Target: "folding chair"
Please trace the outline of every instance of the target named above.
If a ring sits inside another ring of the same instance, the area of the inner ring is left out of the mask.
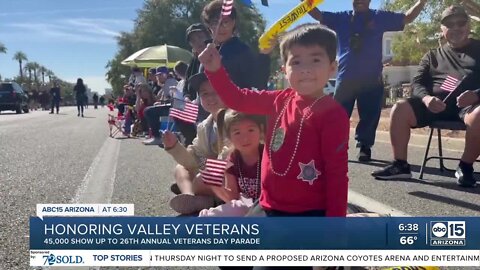
[[[107,122],[109,126],[109,136],[113,138],[117,134],[120,132],[123,132],[123,127],[122,129],[124,118],[124,116],[119,112],[116,117],[114,114],[110,113],[109,112]],[[114,112],[114,108],[113,104],[110,104],[106,107],[108,107],[110,112]]]
[[[123,127],[122,129],[124,119],[123,115],[113,116],[115,115],[109,114],[108,115],[108,119],[107,121],[109,125],[109,136],[113,138],[114,137],[120,132],[123,132]]]
[[[460,158],[443,157],[443,152],[441,134],[441,130],[444,129],[444,130],[461,131],[466,130],[466,126],[463,122],[459,121],[435,121],[429,125],[430,129],[430,133],[422,165],[420,170],[420,174],[419,179],[423,179],[424,169],[427,162],[432,159],[439,159],[439,167],[440,171],[456,171],[453,169],[447,168],[444,164],[443,160],[453,160],[460,161]],[[431,143],[433,133],[435,129],[437,130],[438,144],[438,156],[428,156],[429,150]]]

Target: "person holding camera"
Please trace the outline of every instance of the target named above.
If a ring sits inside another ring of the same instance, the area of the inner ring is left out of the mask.
[[[334,97],[345,109],[350,117],[356,101],[360,120],[356,128],[355,138],[360,149],[358,156],[359,162],[367,162],[371,160],[371,149],[375,141],[375,133],[380,117],[384,90],[382,76],[382,44],[384,32],[403,30],[405,25],[412,22],[419,14],[428,0],[419,0],[404,14],[380,10],[370,9],[370,0],[353,0],[353,11],[333,12],[320,11],[316,8],[309,12],[311,16],[337,33],[339,45],[339,62],[337,78],[337,85]]]

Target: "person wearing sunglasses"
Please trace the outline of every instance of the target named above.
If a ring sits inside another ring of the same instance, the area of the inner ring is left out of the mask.
[[[469,37],[471,28],[469,16],[463,7],[455,5],[444,10],[441,17],[441,30],[446,43],[426,53],[422,59],[417,74],[412,81],[413,97],[399,102],[393,107],[390,122],[390,134],[394,159],[393,163],[382,169],[371,173],[374,177],[385,180],[411,177],[410,167],[407,161],[407,147],[410,137],[410,129],[424,127],[435,121],[441,120],[450,121],[463,121],[467,126],[464,151],[455,174],[458,186],[467,187],[473,187],[477,184],[474,175],[473,164],[480,154],[480,41]]]

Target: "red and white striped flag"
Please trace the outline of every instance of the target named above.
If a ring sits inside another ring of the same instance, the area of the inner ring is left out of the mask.
[[[231,13],[233,8],[234,0],[223,0],[222,11],[221,15],[222,14],[224,16],[229,16]]]
[[[201,175],[202,179],[205,184],[219,186],[223,186],[223,182],[224,180],[226,167],[229,161],[223,160],[211,159],[207,159],[205,164],[205,168],[202,170],[200,170]]]
[[[458,79],[449,75],[448,75],[440,87],[440,89],[444,90],[445,91],[451,92],[455,90],[457,88],[459,81]]]
[[[169,116],[187,122],[192,123],[196,123],[199,107],[198,109],[198,105],[193,103],[177,99],[174,99],[172,106],[171,110],[170,108]]]

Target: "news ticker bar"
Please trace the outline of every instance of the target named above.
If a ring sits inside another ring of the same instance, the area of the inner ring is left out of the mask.
[[[339,249],[362,250],[376,250],[387,249],[394,250],[433,249],[480,250],[480,218],[439,217],[373,218],[197,218],[163,217],[47,217],[43,219],[32,217],[30,221],[30,249],[35,250],[197,250],[283,250],[332,250]]]
[[[99,250],[95,251],[85,250],[30,250],[30,266],[133,266],[137,267],[146,266],[235,266],[366,266],[471,266],[480,267],[480,250],[423,250],[419,251],[395,250],[308,250],[301,251],[297,250],[205,250],[198,251],[184,250],[147,251],[143,250]]]

